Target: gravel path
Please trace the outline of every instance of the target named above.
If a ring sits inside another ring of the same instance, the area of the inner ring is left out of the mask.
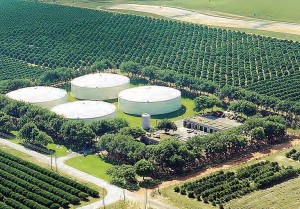
[[[255,19],[247,19],[229,18],[225,17],[208,15],[182,9],[170,7],[162,6],[143,5],[135,4],[117,4],[106,7],[106,9],[119,10],[129,10],[133,11],[144,12],[153,14],[158,15],[172,19],[193,23],[209,25],[221,27],[243,28],[250,29],[254,29],[267,31],[284,33],[291,34],[300,35],[300,24],[296,24],[283,22],[271,21]],[[102,9],[99,6],[98,9]]]
[[[66,156],[57,158],[57,166],[58,170],[65,172],[69,175],[81,180],[92,183],[107,190],[107,194],[104,199],[105,205],[108,205],[123,199],[124,195],[123,194],[124,190],[120,188],[110,184],[102,179],[98,178],[67,165],[64,162],[69,159],[80,155],[76,153],[71,153]],[[28,149],[22,146],[1,138],[0,139],[0,144],[7,146],[24,153],[33,157],[37,160],[43,163],[50,165],[51,161],[51,158],[47,156]],[[148,196],[148,203],[153,207],[161,209],[175,209],[175,207],[166,205],[166,204],[156,199],[150,198]],[[145,201],[145,197],[128,191],[126,189],[125,194],[126,199],[129,199],[134,201],[143,202]],[[83,209],[95,209],[99,208],[103,206],[103,199],[85,206],[79,208]]]

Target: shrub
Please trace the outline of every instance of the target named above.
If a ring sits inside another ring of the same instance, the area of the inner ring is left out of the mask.
[[[174,187],[174,192],[179,193],[180,192],[180,188],[177,186]]]
[[[195,196],[193,192],[188,192],[188,197],[191,198],[195,198]]]
[[[186,190],[182,189],[180,191],[181,196],[182,195],[186,195]]]

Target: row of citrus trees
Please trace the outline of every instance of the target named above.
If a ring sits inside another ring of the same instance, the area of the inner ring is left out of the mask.
[[[203,178],[199,179],[195,181],[185,183],[181,186],[175,186],[174,191],[183,195],[188,195],[189,198],[197,198],[198,201],[203,201],[206,203],[210,202],[215,206],[216,204],[223,205],[221,204],[231,200],[245,195],[253,191],[263,189],[277,184],[292,178],[299,174],[299,170],[295,169],[290,166],[286,167],[282,166],[279,166],[277,162],[273,162],[265,161],[241,168],[241,169],[235,172],[228,172],[221,171]]]
[[[1,0],[1,19],[5,33],[1,33],[0,46],[0,53],[20,60],[52,68],[89,66],[98,59],[108,59],[117,66],[122,62],[130,60],[140,63],[144,66],[152,65],[175,72],[200,78],[211,80],[221,85],[227,84],[244,86],[258,81],[267,80],[294,73],[299,70],[300,50],[300,43],[275,39],[243,33],[197,25],[121,14],[88,10],[77,8],[17,1],[9,1]],[[20,21],[14,20],[17,15]],[[28,10],[33,11],[28,14]]]
[[[45,70],[40,67],[33,66],[29,66],[29,64],[6,56],[0,55],[0,81],[5,80],[27,78],[34,79],[40,76],[40,74],[47,70]]]
[[[268,81],[260,82],[253,84],[247,87],[247,89],[257,92],[261,94],[272,96],[274,96],[281,100],[299,101],[300,97],[299,91],[300,91],[299,83],[300,79],[300,76],[299,71],[298,73],[274,79]]]
[[[14,208],[21,204],[23,208],[51,208],[51,209],[63,207],[67,207],[71,204],[76,205],[80,204],[80,201],[85,200],[89,197],[99,197],[99,193],[96,191],[88,187],[78,183],[72,180],[61,176],[49,170],[40,167],[32,163],[23,160],[19,158],[1,151],[0,152],[0,180],[1,184],[0,189],[0,194],[2,194],[4,203]],[[19,203],[15,203],[16,200]]]

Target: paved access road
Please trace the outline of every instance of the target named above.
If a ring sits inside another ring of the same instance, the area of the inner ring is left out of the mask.
[[[107,190],[107,195],[105,196],[104,201],[100,200],[89,205],[81,207],[81,209],[97,209],[103,206],[103,201],[107,205],[111,204],[120,200],[125,196],[123,194],[124,190],[109,183],[101,179],[76,169],[72,167],[65,164],[65,160],[78,156],[80,155],[76,153],[71,153],[66,156],[57,158],[57,163],[58,171],[61,171],[69,175],[81,180],[92,183],[103,188]],[[51,163],[51,158],[47,156],[31,150],[24,147],[18,144],[16,144],[7,140],[0,138],[0,144],[7,146],[24,153],[33,157],[38,161],[42,163],[50,165]],[[152,198],[148,198],[148,203],[152,206],[150,207],[155,207],[161,209],[175,209],[175,206],[170,206],[156,199]],[[126,199],[132,200],[136,202],[140,202],[144,203],[146,197],[131,192],[126,190],[125,193]]]

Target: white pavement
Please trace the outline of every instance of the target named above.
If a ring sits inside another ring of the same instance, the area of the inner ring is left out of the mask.
[[[80,155],[76,153],[72,153],[63,157],[57,158],[57,165],[58,169],[69,175],[81,180],[92,183],[103,188],[108,192],[105,198],[93,203],[79,208],[84,209],[97,209],[103,206],[103,201],[107,205],[111,204],[122,199],[123,199],[123,189],[110,184],[102,179],[98,178],[69,166],[65,164],[65,160],[78,156]],[[31,150],[19,145],[4,139],[0,138],[0,144],[10,147],[19,151],[27,154],[35,158],[36,160],[49,165],[51,164],[51,158],[47,156]],[[175,207],[167,205],[156,199],[148,198],[148,202],[152,207],[156,207],[160,209],[175,209]],[[145,198],[141,196],[126,190],[125,193],[126,199],[130,199],[134,201],[143,202],[145,201]]]

